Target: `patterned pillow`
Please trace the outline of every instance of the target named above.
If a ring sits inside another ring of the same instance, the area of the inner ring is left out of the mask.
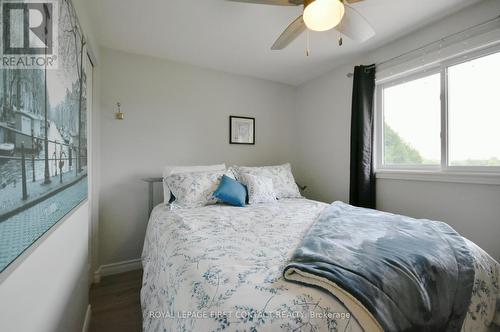
[[[214,171],[219,171],[227,169],[225,164],[219,164],[217,165],[195,166],[166,166],[163,171],[163,183],[164,203],[167,204],[172,202],[176,198],[171,197],[171,193],[165,180],[168,176],[177,173],[199,172]]]
[[[274,187],[274,190],[278,199],[287,198],[302,198],[301,194],[293,176],[291,169],[291,166],[288,162],[287,164],[276,166],[252,167],[241,167],[235,166],[237,180],[244,174],[250,174],[256,176],[263,176],[272,179]]]
[[[176,200],[171,204],[172,208],[191,208],[200,207],[211,204],[215,204],[217,202],[216,198],[212,195],[219,185],[221,179],[225,172],[225,171],[209,171],[205,172],[200,172],[178,173],[173,174],[165,178],[165,181]]]
[[[240,179],[243,184],[246,185],[248,193],[248,203],[251,204],[264,203],[271,202],[275,202],[277,198],[275,193],[274,188],[273,182],[271,178],[260,176],[256,176],[249,174],[240,174]]]

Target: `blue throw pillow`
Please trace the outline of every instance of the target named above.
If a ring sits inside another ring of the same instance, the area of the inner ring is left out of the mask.
[[[224,175],[221,180],[220,184],[216,191],[213,194],[214,197],[227,204],[235,206],[244,207],[246,202],[247,190],[245,186],[239,182],[225,175]]]

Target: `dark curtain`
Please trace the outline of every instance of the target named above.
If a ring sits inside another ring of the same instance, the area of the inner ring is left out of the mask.
[[[353,87],[351,127],[351,147],[350,170],[350,204],[361,207],[372,208],[376,208],[376,196],[375,187],[376,181],[374,171],[373,145],[374,137],[374,103],[375,81],[375,65],[369,66],[355,66]]]

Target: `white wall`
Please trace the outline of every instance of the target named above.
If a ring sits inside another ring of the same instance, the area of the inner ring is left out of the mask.
[[[77,12],[81,27],[87,40],[87,51],[93,65],[92,104],[92,113],[89,120],[90,125],[88,126],[90,131],[89,140],[90,149],[89,164],[91,165],[89,171],[89,195],[90,213],[89,234],[90,258],[91,268],[88,274],[92,274],[99,267],[98,246],[99,244],[98,239],[99,221],[98,217],[99,211],[100,164],[100,118],[98,115],[98,111],[100,104],[100,86],[101,82],[100,77],[101,68],[100,57],[100,49],[98,46],[96,33],[90,19],[88,9],[89,1],[85,0],[71,0]]]
[[[352,70],[352,66],[343,66],[317,79],[311,81],[299,87],[297,94],[296,115],[296,142],[298,158],[295,174],[299,183],[307,185],[306,195],[313,199],[330,202],[334,200],[348,201],[349,194],[350,118],[350,100],[352,92],[352,80],[345,77],[346,73]]]
[[[346,74],[353,71],[353,66],[357,64],[369,64],[385,60],[473,25],[494,17],[500,12],[500,1],[488,0],[414,33],[379,49],[300,86],[297,93],[296,124],[297,135],[296,140],[298,159],[296,167],[299,180],[309,186],[308,195],[312,198],[330,202],[336,200],[348,201],[349,193],[350,114],[351,110],[352,79],[347,78]],[[500,260],[500,242],[497,238],[500,234],[500,186],[447,183],[435,183],[419,181],[400,181],[379,179],[377,186],[377,204],[380,209],[412,216],[442,220],[450,224],[462,234],[478,244],[496,258]]]
[[[66,220],[58,225],[54,231],[0,284],[0,331],[33,332],[74,332],[81,331],[88,303],[88,230],[89,210],[88,203],[85,203]]]
[[[129,54],[101,48],[102,78],[100,126],[101,130],[100,247],[100,264],[106,264],[140,258],[147,221],[147,184],[140,181],[145,176],[160,176],[164,165],[200,164],[217,163],[259,165],[291,161],[294,150],[291,143],[295,88],[285,85],[257,79],[214,71],[154,58]],[[256,117],[256,146],[229,145],[229,115],[239,115]],[[121,101],[126,120],[120,121],[113,119],[117,101]]]
[[[484,185],[414,181],[407,181],[379,179],[377,186],[377,207],[382,210],[423,218],[445,221],[453,227],[461,234],[479,245],[497,260],[500,260],[500,185]]]

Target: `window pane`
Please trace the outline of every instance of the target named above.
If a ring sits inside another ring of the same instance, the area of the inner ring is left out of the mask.
[[[449,161],[451,166],[500,166],[500,132],[499,128],[500,120],[499,80],[500,76],[500,53],[487,56],[451,67],[448,72],[449,90],[448,104],[449,102]]]
[[[440,128],[441,124],[441,114],[440,93],[441,89],[440,74],[436,74],[384,89],[383,93],[384,125],[384,164],[389,165],[439,165],[441,158]]]

